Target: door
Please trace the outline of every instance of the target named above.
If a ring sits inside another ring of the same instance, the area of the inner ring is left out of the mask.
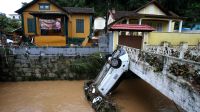
[[[130,36],[123,35],[119,36],[119,45],[123,45],[135,48],[140,49],[141,49],[142,45],[142,43],[143,37],[141,36]]]

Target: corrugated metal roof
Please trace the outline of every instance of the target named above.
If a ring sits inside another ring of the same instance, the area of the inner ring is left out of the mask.
[[[137,31],[146,32],[150,32],[156,30],[152,27],[147,25],[143,25],[131,24],[115,24],[108,30],[115,31]]]
[[[91,14],[95,13],[94,8],[88,8],[74,7],[63,7],[64,9],[70,13],[77,14]]]

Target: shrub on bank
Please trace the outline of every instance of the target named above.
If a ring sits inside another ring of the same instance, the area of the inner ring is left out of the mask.
[[[70,60],[70,64],[69,69],[70,71],[76,73],[78,75],[80,75],[80,77],[85,76],[86,79],[94,79],[98,74],[103,66],[105,62],[105,59],[101,57],[102,56],[98,53],[94,54],[93,54],[87,57],[82,57]]]

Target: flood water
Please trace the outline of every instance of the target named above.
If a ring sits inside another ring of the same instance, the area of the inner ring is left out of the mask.
[[[0,112],[93,112],[93,110],[85,99],[83,91],[83,81],[46,81],[42,82],[29,82],[9,83],[0,83]]]
[[[121,112],[183,112],[173,101],[169,100],[166,96],[162,95],[162,94],[147,83],[144,81],[140,79],[129,79],[131,80],[126,80],[121,83],[118,88],[114,91],[112,95],[115,101],[118,105],[120,108]]]
[[[41,82],[22,82],[4,83],[0,83],[0,112],[94,112],[90,105],[87,101],[84,96],[83,89],[83,85],[84,81],[43,81]],[[173,102],[168,99],[161,94],[146,83],[140,79],[133,79],[129,80],[124,80],[113,94],[113,98],[120,108],[121,112],[178,112]]]

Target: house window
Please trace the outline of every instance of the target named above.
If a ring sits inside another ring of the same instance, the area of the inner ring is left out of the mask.
[[[156,28],[158,32],[161,32],[162,30],[162,23],[158,23]]]
[[[27,19],[28,31],[28,33],[34,33],[35,31],[35,20],[31,18],[29,19]]]
[[[40,3],[39,5],[39,9],[42,10],[50,10],[50,4],[48,3]]]
[[[84,33],[84,20],[82,19],[77,19],[76,22],[76,33]]]
[[[64,28],[62,24],[63,24],[63,19],[61,18],[53,18],[49,19],[39,19],[41,32],[41,35],[64,35],[64,31],[63,33],[64,30],[63,28]]]

